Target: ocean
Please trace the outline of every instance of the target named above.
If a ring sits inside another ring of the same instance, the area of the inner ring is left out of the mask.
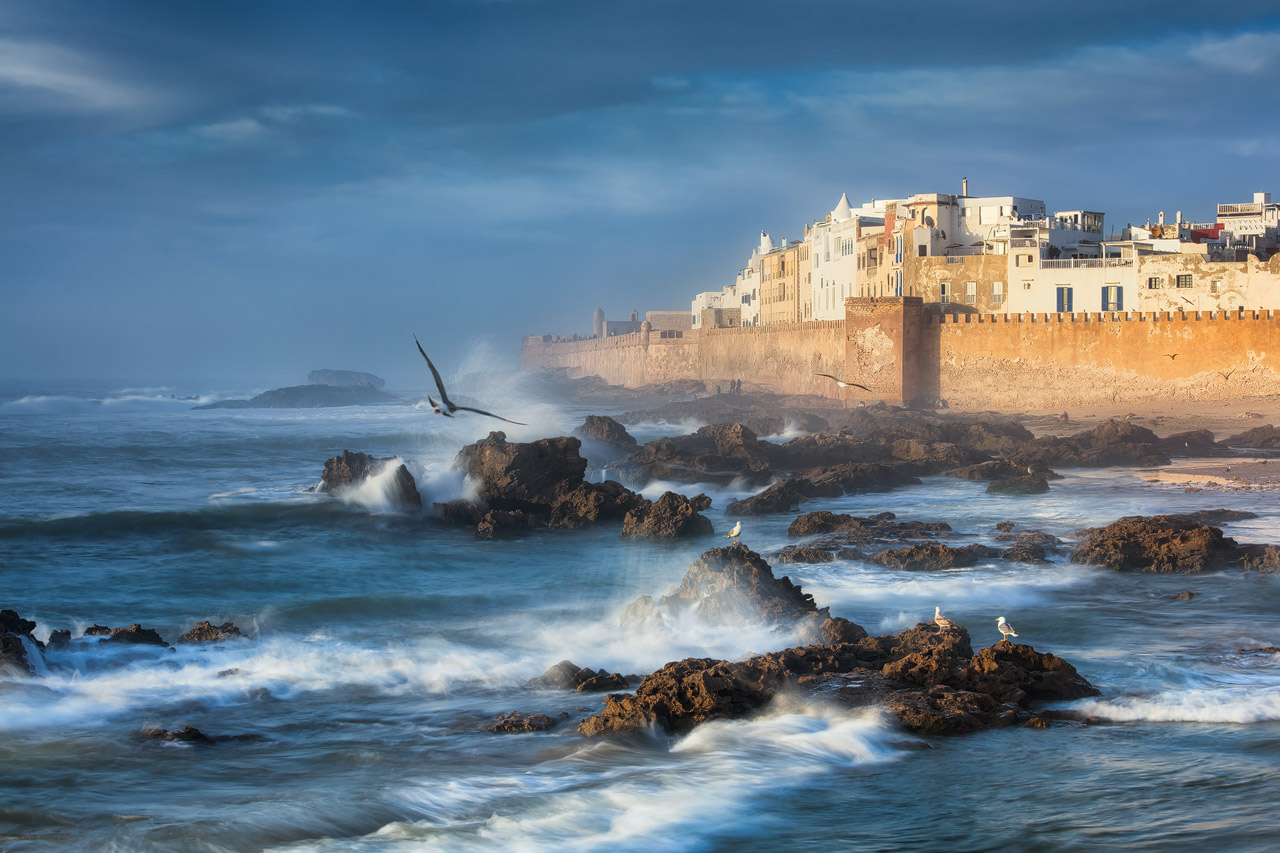
[[[943,612],[969,629],[976,648],[997,642],[996,616],[1008,616],[1026,643],[1069,659],[1103,696],[1066,705],[1116,720],[1114,725],[1003,729],[941,739],[908,735],[875,710],[853,711],[808,695],[788,696],[752,719],[706,723],[682,738],[583,739],[573,722],[602,706],[602,696],[527,689],[526,682],[560,660],[641,676],[682,656],[740,657],[787,647],[793,638],[755,625],[621,629],[617,614],[636,596],[665,594],[703,551],[724,543],[723,535],[676,544],[620,540],[617,527],[535,532],[491,543],[390,506],[376,483],[340,499],[312,493],[326,459],[347,449],[404,459],[428,502],[465,496],[469,486],[450,466],[459,448],[501,427],[513,441],[563,434],[604,408],[549,403],[512,376],[475,381],[475,399],[529,427],[474,417],[442,418],[417,405],[304,410],[193,410],[198,401],[231,394],[202,387],[23,383],[0,388],[0,605],[38,622],[37,636],[94,625],[155,627],[170,643],[200,620],[233,621],[247,637],[207,646],[109,648],[88,639],[51,653],[41,677],[0,679],[0,851],[342,851],[1213,850],[1272,850],[1280,781],[1280,654],[1238,650],[1280,646],[1280,577],[1233,571],[1195,575],[1128,575],[1064,562],[1036,565],[996,562],[941,573],[899,572],[850,561],[779,568],[837,614],[877,632],[895,632]],[[1259,514],[1224,529],[1239,541],[1280,543],[1280,500],[1275,493],[1194,493],[1149,483],[1134,469],[1071,471],[1044,496],[987,496],[983,483],[943,478],[892,492],[816,501],[808,508],[948,522],[960,543],[991,543],[1004,519],[1064,537],[1127,515],[1227,507]],[[572,717],[548,733],[496,736],[479,727],[507,710]],[[766,556],[786,544],[791,515],[745,519],[742,542]],[[191,726],[221,741],[213,746],[146,739],[142,729]],[[675,489],[710,494],[718,534],[732,526],[722,507],[750,491],[709,485]],[[697,425],[644,424],[631,430],[642,441]]]

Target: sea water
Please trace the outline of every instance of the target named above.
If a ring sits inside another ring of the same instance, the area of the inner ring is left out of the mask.
[[[525,683],[558,661],[641,675],[686,655],[736,658],[786,647],[795,638],[750,624],[724,628],[691,620],[624,631],[617,614],[635,596],[664,594],[719,536],[680,544],[621,541],[617,528],[536,532],[490,543],[390,506],[378,482],[340,499],[313,493],[325,459],[347,449],[403,459],[429,502],[467,496],[471,487],[451,466],[458,449],[500,427],[513,441],[565,434],[594,411],[539,399],[510,377],[474,387],[477,400],[528,427],[477,417],[444,419],[417,405],[308,410],[195,410],[191,397],[227,396],[205,387],[16,386],[0,389],[0,604],[38,622],[41,640],[53,629],[141,623],[172,641],[198,621],[235,621],[247,638],[205,646],[108,648],[88,639],[49,654],[41,678],[0,680],[0,850],[24,850],[550,850],[1206,850],[1274,850],[1274,808],[1280,789],[1280,655],[1242,650],[1280,645],[1280,579],[1237,571],[1172,576],[1119,574],[1056,559],[1046,566],[996,561],[946,573],[897,572],[854,561],[784,567],[821,605],[876,632],[894,632],[932,617],[934,605],[970,630],[976,647],[996,642],[995,617],[1005,615],[1029,645],[1067,657],[1103,694],[1072,706],[1119,722],[1111,726],[997,730],[950,738],[912,737],[879,713],[791,695],[751,719],[707,723],[685,736],[584,740],[569,723],[539,735],[489,735],[479,727],[506,710],[578,717],[601,708],[602,696],[527,690]],[[1192,493],[1147,483],[1139,471],[1070,471],[1040,497],[987,496],[982,483],[936,477],[894,492],[816,501],[805,508],[948,522],[957,544],[994,542],[995,523],[1007,520],[1062,536],[1127,515],[1224,507],[1253,510],[1260,518],[1226,526],[1240,542],[1280,542],[1277,495]],[[745,519],[743,542],[765,555],[786,544],[791,515]],[[706,491],[717,531],[729,529],[722,507],[750,491],[730,486],[653,484],[644,493]],[[191,725],[222,742],[211,746],[145,739],[141,730]],[[643,440],[697,426],[647,424],[633,430]]]

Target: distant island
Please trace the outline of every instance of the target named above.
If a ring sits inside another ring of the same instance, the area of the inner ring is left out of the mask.
[[[194,407],[198,409],[294,408],[314,408],[393,403],[399,401],[396,396],[365,384],[340,385],[310,384],[269,390],[250,399],[229,399]]]
[[[355,371],[323,369],[311,371],[308,375],[308,382],[314,385],[342,386],[365,385],[381,390],[385,385],[385,380],[371,373]]]

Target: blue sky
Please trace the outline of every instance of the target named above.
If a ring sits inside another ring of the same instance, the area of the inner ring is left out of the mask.
[[[851,201],[956,190],[967,175],[971,193],[1041,197],[1051,209],[1103,209],[1112,227],[1180,210],[1190,219],[1210,219],[1217,201],[1249,201],[1254,190],[1280,192],[1280,9],[1272,2],[870,4],[857,2],[436,0],[428,3],[40,2],[0,3],[0,378],[106,378],[140,382],[204,379],[263,387],[299,383],[316,367],[370,369],[402,388],[422,383],[411,331],[448,366],[482,343],[499,363],[513,363],[521,334],[588,330],[595,305],[618,318],[630,309],[685,308],[694,293],[729,283],[763,230],[794,238],[848,191]]]

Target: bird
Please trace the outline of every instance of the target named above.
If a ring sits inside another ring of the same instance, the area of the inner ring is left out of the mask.
[[[844,380],[832,375],[823,373],[814,373],[816,375],[831,379],[841,388],[850,387],[856,387],[870,392],[872,390],[864,385],[857,383]]]
[[[1165,354],[1165,357],[1169,357],[1172,360],[1176,359],[1178,353],[1174,353],[1172,354]]]
[[[935,606],[935,613],[934,622],[940,630],[955,630],[959,627],[955,622],[941,615],[939,606]]]
[[[726,535],[726,538],[733,539],[737,538],[740,536],[742,524],[740,519]]]
[[[1010,636],[1015,637],[1019,636],[1015,629],[1007,622],[1005,617],[1002,616],[997,618],[997,627],[1002,635],[1002,640],[1007,640]]]
[[[1229,380],[1230,376],[1234,373],[1236,369],[1232,368],[1231,370],[1225,372],[1221,371],[1218,371],[1220,375],[1225,379],[1223,380]]]
[[[521,422],[517,422],[480,409],[457,405],[452,402],[449,398],[440,374],[425,352],[415,335],[415,342],[419,351],[426,362],[433,376],[441,398],[439,402],[428,394],[427,398],[435,413],[451,417],[458,411],[468,411],[494,418],[509,423],[517,425],[528,425]]]

